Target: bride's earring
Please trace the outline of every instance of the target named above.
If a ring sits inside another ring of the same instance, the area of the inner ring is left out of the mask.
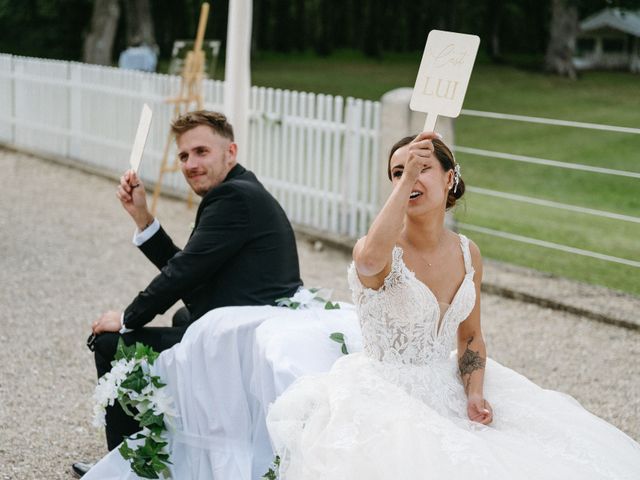
[[[461,169],[460,165],[456,163],[454,169],[454,188],[453,192],[456,193],[460,179],[461,175]]]

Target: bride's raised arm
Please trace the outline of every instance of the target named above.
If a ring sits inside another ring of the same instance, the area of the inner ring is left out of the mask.
[[[487,356],[485,343],[482,335],[480,318],[481,302],[482,260],[479,249],[474,243],[470,241],[471,260],[475,271],[474,280],[476,295],[476,301],[473,309],[469,316],[458,326],[458,364],[461,377],[467,398],[467,413],[470,420],[485,424],[491,423],[493,416],[491,405],[485,400],[483,390],[485,365]]]
[[[374,220],[366,236],[358,240],[353,251],[353,258],[358,275],[362,283],[367,287],[377,289],[381,287],[391,268],[393,247],[396,243],[403,227],[405,215],[412,190],[419,175],[423,169],[426,161],[435,152],[431,140],[439,136],[434,132],[422,132],[410,143],[405,147],[393,150],[389,162],[390,178],[393,184],[393,190],[382,209]]]

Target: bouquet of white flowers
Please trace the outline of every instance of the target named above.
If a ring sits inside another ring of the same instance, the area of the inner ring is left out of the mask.
[[[164,390],[165,385],[158,376],[152,375],[150,369],[159,354],[151,348],[140,343],[127,347],[120,338],[112,369],[99,379],[93,397],[95,401],[93,423],[95,427],[105,426],[105,409],[117,400],[127,414],[137,420],[142,430],[128,439],[135,441],[132,448],[125,439],[119,448],[121,455],[130,462],[132,470],[141,477],[155,479],[168,476],[169,454],[166,449],[167,443],[165,436],[167,429],[167,423],[177,416],[171,399]]]

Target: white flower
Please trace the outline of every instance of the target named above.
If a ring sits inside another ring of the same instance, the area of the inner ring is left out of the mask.
[[[150,375],[150,367],[148,362],[146,359],[143,359],[139,360],[139,365],[140,365],[142,370],[145,375]]]
[[[110,372],[114,379],[116,385],[118,386],[125,380],[128,375],[133,369],[135,365],[135,361],[133,360],[127,361],[123,359],[117,362],[112,368]]]
[[[127,377],[132,370],[135,362],[133,360],[127,361],[123,359],[115,363],[111,370],[101,377],[98,382],[94,391],[93,397],[94,403],[92,424],[96,427],[105,426],[105,408],[114,404],[117,397],[120,385]]]
[[[111,373],[112,372],[108,372],[102,377],[101,377],[95,389],[93,396],[94,401],[99,405],[105,407],[108,405],[112,405],[115,398],[117,398],[118,392],[118,387],[115,382],[115,379]]]
[[[167,394],[164,387],[159,389],[155,389],[148,398],[151,404],[151,408],[153,409],[153,413],[156,415],[164,414],[165,416],[176,417],[177,413],[174,408],[173,401],[171,397]]]
[[[141,399],[144,399],[144,395],[133,390],[127,389],[123,389],[123,390],[132,401],[135,401],[139,402],[143,400]]]
[[[307,289],[300,289],[289,299],[293,302],[299,303],[301,307],[305,307],[311,304],[311,302],[316,298],[316,294]]]

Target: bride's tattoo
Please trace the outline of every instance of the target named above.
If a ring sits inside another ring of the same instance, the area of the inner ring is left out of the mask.
[[[485,365],[485,359],[480,356],[479,352],[472,351],[469,347],[475,337],[471,337],[467,342],[466,350],[459,359],[459,370],[464,384],[464,388],[467,393],[470,385],[471,375],[475,370],[484,369]],[[466,379],[464,377],[468,375]]]

